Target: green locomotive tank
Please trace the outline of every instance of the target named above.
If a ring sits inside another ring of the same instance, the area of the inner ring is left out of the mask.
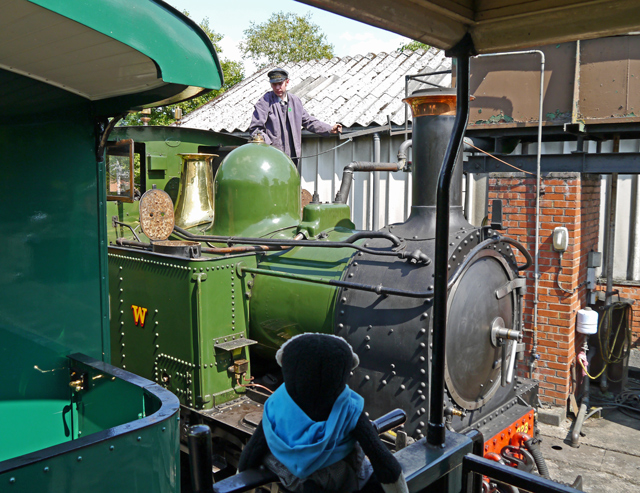
[[[209,410],[242,396],[251,376],[250,346],[258,356],[271,357],[280,345],[295,334],[307,331],[331,332],[337,287],[266,276],[256,276],[246,270],[258,268],[340,280],[354,250],[348,248],[320,249],[309,258],[306,248],[266,247],[255,253],[244,247],[227,248],[223,245],[194,252],[184,248],[184,242],[176,241],[159,252],[159,241],[155,243],[152,251],[116,246],[109,248],[112,359],[115,365],[154,380],[176,394],[183,405],[198,410]],[[300,215],[300,178],[291,160],[275,148],[259,143],[251,143],[232,151],[221,164],[214,181],[216,215],[208,236],[214,243],[224,236],[259,236],[268,241],[282,241],[322,236],[332,241],[341,241],[354,233],[354,225],[349,219],[349,207],[343,204],[309,204]]]
[[[213,184],[215,211],[212,227],[189,231],[176,227],[169,231],[175,252],[160,248],[166,238],[157,238],[150,244],[120,242],[109,249],[111,288],[113,362],[165,386],[181,398],[184,442],[188,424],[209,423],[229,465],[237,466],[238,452],[259,421],[263,401],[281,380],[272,358],[280,345],[303,331],[342,335],[354,348],[363,364],[352,374],[349,385],[364,396],[368,413],[377,417],[399,406],[409,415],[403,430],[417,440],[425,434],[430,386],[429,366],[433,333],[433,267],[435,212],[435,180],[453,117],[435,114],[416,119],[415,130],[420,139],[415,149],[413,206],[408,221],[373,232],[357,232],[350,218],[350,208],[340,200],[330,203],[311,202],[300,212],[300,179],[292,162],[283,153],[263,143],[249,143],[229,153],[218,170]],[[469,224],[462,215],[460,186],[454,186],[451,196],[450,277],[450,308],[454,321],[446,378],[449,391],[445,399],[451,428],[463,431],[496,412],[512,422],[530,412],[530,404],[536,396],[536,385],[518,383],[506,374],[515,361],[515,341],[499,341],[492,331],[500,329],[519,335],[521,296],[518,268],[509,242],[488,229],[480,230]],[[481,276],[491,289],[472,293]],[[455,351],[469,355],[464,362],[456,361]],[[505,294],[496,300],[493,291],[504,288]],[[147,314],[144,327],[140,325],[140,310]],[[473,319],[462,315],[467,311],[479,315]],[[185,247],[184,243],[197,245],[197,251]],[[459,166],[454,183],[461,181]]]

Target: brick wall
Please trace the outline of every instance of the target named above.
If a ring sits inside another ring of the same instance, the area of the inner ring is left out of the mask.
[[[538,310],[537,327],[534,327],[534,266],[523,273],[527,279],[527,291],[525,295],[524,320],[527,351],[524,364],[520,365],[519,372],[528,376],[531,369],[528,363],[533,360],[531,353],[539,355],[532,376],[540,382],[540,398],[544,402],[565,407],[571,389],[571,368],[575,361],[576,348],[581,344],[581,339],[577,340],[575,330],[576,312],[586,305],[586,289],[583,285],[587,274],[587,253],[597,249],[600,195],[600,182],[599,177],[574,173],[552,173],[542,179],[540,207],[540,226]],[[503,199],[505,234],[524,244],[533,256],[535,251],[535,177],[518,173],[506,175],[492,175],[489,180],[489,204],[494,199]],[[557,226],[567,227],[569,234],[569,247],[563,255],[561,272],[559,254],[552,249],[552,231]]]

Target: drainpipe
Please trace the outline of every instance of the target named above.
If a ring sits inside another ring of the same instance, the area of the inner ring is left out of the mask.
[[[632,195],[632,206],[633,216],[631,234],[631,252],[630,279],[640,279],[640,228],[637,221],[640,219],[640,180],[638,175],[633,176],[634,192]]]
[[[379,201],[380,189],[380,172],[374,170],[373,175],[373,215],[372,228],[375,232],[380,229],[379,212],[380,205]],[[373,163],[380,163],[380,137],[377,132],[373,134]]]
[[[609,202],[608,239],[607,245],[606,274],[607,278],[605,302],[605,306],[611,305],[613,294],[613,276],[614,262],[615,240],[615,233],[617,210],[617,197],[618,173],[611,173],[608,189]],[[605,366],[600,379],[600,388],[603,393],[607,391],[608,387],[607,367]],[[620,137],[616,135],[613,142],[613,153],[619,153],[619,143]]]
[[[539,262],[539,247],[540,243],[539,239],[540,223],[540,199],[541,177],[540,165],[541,161],[542,125],[543,105],[544,83],[545,61],[545,56],[543,52],[539,50],[530,50],[519,52],[511,52],[483,55],[478,56],[478,58],[499,56],[536,54],[540,56],[541,60],[540,76],[538,133],[537,148],[536,185],[536,215],[535,238],[534,275],[534,316],[532,334],[532,342],[531,357],[529,363],[529,368],[530,378],[533,374],[534,368],[539,358],[537,351],[538,343],[538,336],[537,332],[538,318],[539,280],[540,275]]]

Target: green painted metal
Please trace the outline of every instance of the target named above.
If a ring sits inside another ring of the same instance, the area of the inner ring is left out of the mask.
[[[305,332],[333,333],[333,325],[335,318],[335,305],[338,288],[299,280],[257,275],[252,281],[250,312],[250,336],[260,342],[256,350],[265,356],[272,357],[274,353],[282,344],[295,335]],[[278,254],[267,255],[259,264],[259,268],[292,274],[297,274],[318,278],[341,280],[350,259],[355,253],[353,249],[345,248],[333,249],[325,248],[297,247]],[[341,229],[328,232],[327,241],[342,241],[354,232]]]
[[[225,159],[219,169],[214,181],[214,210],[223,212],[215,214],[213,227],[207,234],[230,236],[258,237],[299,224],[301,207],[300,194],[300,178],[296,169],[292,162],[284,153],[264,143],[250,143],[231,152]]]
[[[60,399],[0,400],[0,419],[2,423],[2,433],[0,433],[0,462],[27,454],[71,440],[71,428],[74,421],[72,414],[72,409],[69,398]],[[16,426],[15,419],[18,415],[23,425]]]
[[[227,371],[235,359],[250,359],[248,349],[243,347],[235,354],[215,346],[227,342],[247,338],[248,316],[245,286],[237,276],[236,267],[239,260],[255,267],[257,259],[252,254],[233,257],[212,256],[193,260],[111,247],[109,253],[111,308],[111,343],[114,364],[159,383],[177,395],[182,404],[199,409],[207,409],[243,395],[244,389],[237,387],[234,375]],[[135,323],[134,310],[146,309],[144,325]]]
[[[77,351],[99,359],[108,358],[108,350],[103,344],[101,321],[108,316],[108,302],[101,290],[107,284],[106,273],[101,270],[102,258],[106,256],[106,247],[101,238],[101,216],[98,209],[100,181],[96,164],[94,123],[90,115],[90,104],[83,102],[84,113],[72,111],[59,115],[54,119],[38,118],[18,126],[0,123],[0,147],[5,150],[0,156],[0,162],[5,178],[0,185],[0,192],[6,204],[21,204],[20,207],[4,207],[0,214],[3,236],[3,254],[0,258],[0,315],[0,326],[32,336],[30,347],[25,344],[23,356],[31,361],[31,368],[38,363],[44,341],[57,343],[59,357]],[[25,171],[29,177],[25,182]]]
[[[144,180],[140,188],[141,194],[155,187],[168,193],[176,204],[181,171],[181,160],[178,154],[204,152],[219,154],[219,158],[213,160],[214,173],[224,157],[234,147],[246,143],[245,139],[221,133],[177,127],[132,126],[134,127],[118,127],[110,134],[110,141],[131,139],[135,142],[136,152],[140,152],[140,158]],[[111,225],[111,218],[117,215],[118,221],[128,224],[135,229],[142,241],[149,241],[139,228],[139,202],[127,203],[108,200],[106,211],[108,240],[113,243],[118,236],[128,239],[135,239],[128,228],[119,226],[115,230]]]
[[[350,219],[350,207],[345,204],[329,203],[325,204],[319,203],[311,203],[304,207],[303,212],[303,219],[299,226],[299,230],[305,230],[309,236],[314,237],[318,235],[322,231],[333,228],[343,228],[351,230],[355,230],[355,225]]]
[[[140,0],[93,0],[89,2],[82,0],[29,0],[33,3],[73,20],[121,42],[144,54],[155,61],[165,83],[169,83],[211,89],[219,89],[223,83],[222,70],[214,48],[208,37],[194,22],[166,3],[158,1]]]
[[[23,493],[64,491],[69,493],[122,491],[142,493],[149,491],[165,493],[179,492],[179,406],[176,398],[155,384],[93,359],[77,354],[65,361],[62,368],[38,374],[50,379],[56,374],[65,376],[55,390],[68,395],[66,399],[40,399],[1,401],[0,406],[3,428],[0,434],[0,490]],[[69,382],[71,368],[84,376],[85,385],[80,389],[70,389]],[[16,426],[15,416],[20,416],[20,425]]]

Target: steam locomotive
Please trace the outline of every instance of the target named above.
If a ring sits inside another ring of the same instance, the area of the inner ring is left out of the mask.
[[[340,192],[332,203],[311,202],[301,210],[300,178],[292,162],[282,152],[255,140],[228,153],[213,179],[209,155],[186,153],[176,206],[162,190],[150,189],[140,199],[140,225],[150,242],[119,238],[109,248],[112,363],[158,383],[179,397],[181,404],[182,442],[185,446],[189,426],[202,423],[211,426],[218,469],[235,468],[241,449],[260,420],[264,400],[282,381],[273,363],[275,351],[292,336],[304,332],[332,333],[345,338],[359,355],[361,364],[352,374],[348,385],[365,398],[365,410],[373,419],[399,406],[408,418],[395,440],[410,443],[425,437],[431,411],[431,366],[434,332],[439,330],[433,315],[437,178],[455,118],[456,92],[440,89],[419,92],[408,99],[414,114],[413,140],[402,145],[397,163],[353,163],[347,167]],[[448,251],[448,321],[443,409],[448,430],[463,432],[474,428],[484,435],[484,453],[500,453],[520,433],[534,434],[537,384],[515,376],[516,359],[522,347],[522,297],[525,285],[517,273],[530,265],[531,257],[520,244],[499,234],[497,217],[492,226],[476,228],[465,220],[461,204],[462,165],[460,155],[454,172],[450,206]],[[378,231],[356,231],[346,204],[351,173],[391,166],[401,169],[411,167],[413,182],[411,214],[404,223],[390,225]],[[406,160],[408,146],[412,145],[413,163]]]

